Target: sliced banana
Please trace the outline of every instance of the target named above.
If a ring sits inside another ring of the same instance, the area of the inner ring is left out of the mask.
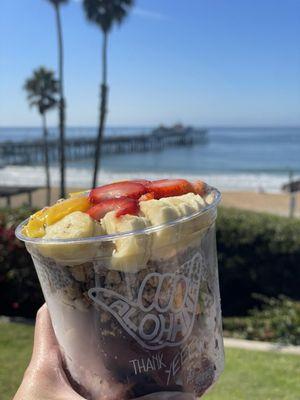
[[[156,200],[140,201],[140,207],[141,212],[149,221],[151,226],[155,226],[167,223],[175,220],[181,217],[179,210],[175,206],[170,204],[163,199]],[[152,253],[151,258],[156,259],[162,258],[170,256],[170,251],[175,251],[174,246],[171,247],[169,246],[177,242],[179,238],[178,233],[178,225],[163,228],[152,234],[153,236],[153,240]]]
[[[80,211],[76,211],[66,216],[54,224],[46,227],[46,233],[44,237],[45,240],[54,239],[74,239],[85,238],[100,235],[104,233],[101,225],[90,217],[89,215]],[[94,257],[97,249],[97,245],[93,243],[78,243],[68,243],[46,244],[46,243],[39,245],[39,250],[42,255],[53,258],[57,261],[68,262],[69,265],[76,265],[86,261]]]
[[[193,193],[189,193],[184,195],[165,198],[158,200],[151,200],[140,203],[142,213],[151,221],[151,225],[156,225],[161,224],[183,217],[189,216],[196,212],[201,211],[206,205],[201,196]],[[171,248],[175,252],[188,246],[197,241],[202,237],[207,226],[206,218],[201,215],[174,226],[164,228],[155,234],[153,242],[153,253],[152,257],[157,258],[164,256],[170,256]]]
[[[208,205],[212,204],[214,200],[215,196],[213,192],[210,193],[209,192],[207,196],[206,194],[205,200]]]
[[[93,236],[94,230],[94,221],[88,214],[78,211],[76,211],[66,216],[62,219],[54,224],[46,227],[46,233],[43,239],[68,239],[83,238]]]
[[[202,210],[206,205],[205,201],[200,195],[192,193],[188,193],[188,194],[166,198],[165,201],[177,208],[179,212],[181,217],[186,217],[191,215]],[[193,218],[190,220],[181,223],[180,228],[180,233],[181,239],[185,240],[184,235],[188,235],[193,234],[205,227],[205,221],[203,221],[203,218],[200,214],[200,216]]]
[[[144,268],[148,261],[151,253],[151,235],[142,234],[140,235],[135,235],[115,240],[115,249],[113,252],[110,265],[110,268],[121,271],[133,272]],[[145,218],[127,214],[118,218],[115,216],[115,212],[113,211],[106,214],[102,220],[102,224],[104,229],[107,234],[111,234],[141,230],[149,226],[149,222]]]
[[[173,206],[177,208],[181,216],[187,216],[199,211],[204,208],[205,204],[205,203],[201,196],[197,194],[196,196],[194,193],[189,193],[184,195],[165,198],[164,201]]]
[[[180,241],[178,244],[178,250],[181,250],[189,246],[198,246],[206,233],[213,220],[211,213],[205,212],[201,214],[181,223],[180,226]],[[189,193],[185,195],[171,198],[168,199],[169,201],[177,206],[181,213],[182,217],[187,216],[200,211],[204,209],[207,205],[206,201],[198,194]]]

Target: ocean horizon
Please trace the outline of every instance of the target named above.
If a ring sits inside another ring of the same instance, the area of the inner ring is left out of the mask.
[[[110,181],[135,177],[146,177],[154,179],[162,177],[185,177],[191,179],[202,179],[223,190],[244,190],[274,192],[279,192],[282,185],[288,181],[289,171],[293,171],[295,179],[300,177],[300,127],[261,127],[227,128],[208,128],[208,143],[184,147],[175,147],[154,152],[111,155],[102,155],[99,183],[106,183]],[[0,171],[0,185],[24,185],[24,181],[29,185],[35,186],[44,185],[44,175],[43,166],[4,166]],[[92,177],[92,160],[67,163],[67,186],[72,187],[90,187]],[[31,141],[41,137],[41,129],[34,127],[0,127],[0,141],[10,140],[14,141],[25,140]],[[149,133],[153,127],[108,127],[105,132],[107,136],[145,133]],[[68,127],[66,137],[92,137],[96,135],[96,127]],[[59,182],[58,169],[56,165],[51,165],[52,186],[57,186]],[[57,128],[49,127],[49,138],[57,138]]]

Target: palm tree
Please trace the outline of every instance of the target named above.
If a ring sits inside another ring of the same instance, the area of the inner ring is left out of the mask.
[[[59,69],[58,67],[59,75],[59,92],[60,96],[59,105],[59,138],[60,178],[60,194],[61,198],[65,198],[65,151],[64,147],[65,137],[65,110],[64,87],[64,61],[63,42],[61,21],[60,14],[60,5],[68,2],[70,0],[48,0],[54,7],[56,17],[56,21],[58,42],[58,59]]]
[[[46,112],[55,107],[58,102],[57,96],[59,92],[59,84],[54,75],[54,72],[43,67],[41,67],[34,71],[32,76],[26,80],[24,87],[27,93],[27,97],[30,107],[36,107],[42,118],[44,148],[44,157],[46,180],[46,204],[49,205],[51,201],[50,180],[48,146],[48,140],[47,142],[48,133],[46,117]]]
[[[95,187],[97,183],[97,179],[104,129],[107,110],[107,95],[108,91],[107,78],[107,46],[108,34],[115,23],[121,24],[124,19],[127,15],[131,6],[132,6],[135,0],[83,0],[83,5],[87,19],[99,26],[103,34],[102,55],[102,74],[100,111],[98,131],[96,143],[94,165],[93,181],[92,186]]]

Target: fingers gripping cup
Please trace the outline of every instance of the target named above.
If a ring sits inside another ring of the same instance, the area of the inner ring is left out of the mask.
[[[62,238],[49,238],[49,231],[42,238],[32,238],[24,235],[24,226],[28,226],[27,220],[17,228],[17,236],[26,243],[26,247],[31,254],[51,316],[54,329],[65,360],[67,371],[78,392],[92,400],[102,400],[131,399],[151,393],[162,392],[185,392],[199,398],[216,380],[222,371],[224,360],[215,237],[216,208],[221,196],[216,189],[206,187],[205,195],[199,200],[200,196],[192,193],[176,196],[170,196],[162,200],[150,198],[139,203],[139,214],[124,215],[118,220],[112,211],[101,217],[101,229],[84,237]],[[196,198],[201,204],[198,210],[189,207]],[[72,222],[70,213],[67,227]],[[51,229],[57,231],[58,227],[53,225]]]

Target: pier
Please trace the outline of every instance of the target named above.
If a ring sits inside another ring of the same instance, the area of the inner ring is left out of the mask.
[[[161,127],[148,134],[144,134],[124,136],[118,136],[104,137],[102,145],[102,155],[125,154],[154,151],[161,151],[165,148],[180,146],[191,146],[197,143],[205,143],[207,140],[207,131],[203,129],[183,128],[175,129]],[[0,143],[0,160],[2,165],[36,165],[44,163],[44,145],[42,140],[34,141],[22,141],[18,142],[8,141]],[[67,161],[72,161],[90,159],[94,157],[96,138],[67,138],[65,142],[65,156]],[[51,163],[58,161],[59,157],[58,139],[48,141],[49,159]]]

